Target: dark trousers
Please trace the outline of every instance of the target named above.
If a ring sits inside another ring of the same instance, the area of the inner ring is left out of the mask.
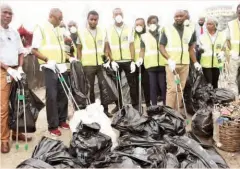
[[[46,111],[47,115],[48,127],[49,130],[56,129],[57,129],[61,122],[66,122],[66,121],[68,113],[68,99],[62,87],[61,83],[58,78],[57,74],[55,73],[51,70],[46,68],[47,69],[44,69],[45,78],[46,94]],[[65,80],[69,87],[68,78],[68,73],[66,72],[62,74]]]
[[[218,88],[218,83],[220,72],[218,68],[203,68],[203,73],[205,77],[207,82],[211,84],[212,84],[213,88]]]
[[[163,101],[164,106],[166,103],[166,72],[164,71],[148,71],[149,76],[150,88],[150,99],[152,103],[152,105],[157,105],[157,97],[159,92],[158,91],[160,88],[161,92],[161,97]]]
[[[90,84],[90,99],[91,103],[94,103],[95,101],[94,84],[95,84],[95,76],[97,76],[99,82],[102,79],[104,79],[103,72],[103,70],[102,66],[84,66],[83,69],[84,73],[88,80]],[[104,109],[104,111],[108,111],[108,105],[103,105]],[[103,88],[101,87],[102,83],[98,83],[99,87],[99,89]],[[100,97],[101,99],[102,95],[101,89],[100,92]]]
[[[149,77],[147,70],[145,69],[143,65],[141,67],[141,83],[144,94],[145,102],[148,108],[149,105],[150,107],[150,96]],[[136,71],[136,78],[137,78],[136,82],[138,82],[137,87],[137,91],[139,91],[139,68],[137,68]]]
[[[136,74],[135,72],[133,73],[129,73],[131,72],[130,67],[131,62],[118,62],[119,68],[119,73],[121,76],[121,72],[124,71],[125,74],[127,79],[128,84],[130,88],[130,92],[131,102],[134,107],[137,107],[138,105],[138,97],[139,99],[138,95],[137,84]],[[119,97],[120,99],[120,103],[122,103],[121,97]],[[119,94],[120,92],[120,88],[118,88],[119,90]]]

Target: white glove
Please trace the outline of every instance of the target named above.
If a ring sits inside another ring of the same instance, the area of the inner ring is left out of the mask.
[[[175,69],[176,68],[176,64],[175,61],[171,60],[173,59],[168,59],[167,61],[170,69],[173,73]]]
[[[74,62],[72,61],[76,61],[78,60],[74,57],[70,57],[69,60],[70,63]]]
[[[231,58],[234,60],[238,60],[239,58],[238,53],[234,51],[231,50],[230,53]]]
[[[21,66],[19,67],[18,67],[17,71],[21,74],[25,74]]]
[[[46,64],[42,64],[40,67],[40,71],[42,71],[42,67],[44,67],[50,69],[55,73],[56,73],[56,61],[54,60],[48,60]]]
[[[22,78],[21,74],[18,72],[19,71],[11,68],[8,68],[7,71],[10,76],[16,81],[23,79]]]
[[[107,62],[103,64],[103,67],[106,68],[110,68],[110,60],[107,61]]]
[[[140,67],[143,63],[143,58],[140,57],[135,63],[137,66],[138,67]]]
[[[130,67],[131,72],[129,73],[134,73],[136,70],[136,66],[134,62],[132,60]]]
[[[203,68],[202,67],[197,61],[196,63],[195,61],[194,66],[197,71],[199,71]]]
[[[217,58],[219,60],[224,61],[225,55],[224,51],[220,51],[222,52],[218,53]]]
[[[112,68],[115,72],[116,71],[118,70],[119,66],[115,61],[113,61],[111,62]]]

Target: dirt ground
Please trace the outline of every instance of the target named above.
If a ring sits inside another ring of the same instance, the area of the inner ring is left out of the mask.
[[[46,112],[44,108],[40,113],[37,122],[36,127],[37,125],[37,131],[33,134],[30,135],[34,138],[33,139],[32,141],[28,143],[29,147],[30,148],[26,151],[25,152],[24,147],[25,143],[23,142],[20,143],[20,147],[18,151],[15,148],[15,142],[11,142],[11,149],[10,153],[6,154],[1,154],[1,168],[14,168],[23,161],[29,158],[30,158],[35,146],[37,145],[42,136],[46,136],[51,138],[58,139],[63,141],[65,145],[69,145],[70,140],[71,136],[71,132],[68,130],[62,130],[61,128],[62,134],[62,136],[55,138],[48,133],[47,128]],[[230,168],[240,168],[240,152],[236,153],[230,153],[219,150],[218,149],[219,152],[223,157],[226,161]],[[45,90],[43,89],[39,89],[36,93],[41,99],[45,101]],[[210,140],[202,140],[205,142],[209,143],[212,141]],[[70,107],[69,111],[70,115],[72,113],[72,109]],[[114,106],[110,106],[110,111],[111,109]]]

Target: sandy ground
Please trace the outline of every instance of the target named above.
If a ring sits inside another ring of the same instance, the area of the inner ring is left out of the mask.
[[[24,148],[25,143],[23,142],[20,143],[20,147],[18,151],[15,148],[15,142],[11,142],[11,149],[10,153],[6,154],[1,154],[1,168],[14,168],[19,164],[26,159],[30,158],[33,151],[35,147],[38,143],[42,136],[46,136],[51,138],[58,139],[63,141],[65,145],[69,145],[70,140],[71,136],[71,132],[68,130],[62,130],[61,128],[62,134],[62,136],[55,138],[48,133],[47,128],[46,112],[44,108],[40,113],[37,122],[37,129],[36,133],[30,135],[34,138],[33,139],[32,141],[28,143],[29,147],[28,151],[25,151]],[[230,153],[219,150],[218,149],[219,152],[224,158],[230,167],[231,168],[240,168],[240,152],[236,153]],[[42,100],[45,100],[45,89],[41,89],[35,92]],[[69,114],[71,115],[73,112],[71,108],[69,108]],[[210,138],[209,140],[203,140],[208,143],[212,142],[211,141]],[[112,107],[114,106],[110,106],[110,111]]]

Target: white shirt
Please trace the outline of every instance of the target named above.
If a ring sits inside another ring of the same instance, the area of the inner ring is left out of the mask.
[[[20,54],[24,53],[24,49],[19,33],[15,30],[11,28],[5,29],[1,26],[0,27],[0,61],[5,64],[9,66],[16,66],[18,65],[18,61],[19,55]]]
[[[41,33],[40,27],[37,27],[37,29],[35,29],[33,33],[32,48],[40,49],[39,48],[41,47],[43,38],[42,31]],[[48,23],[51,28],[52,26],[52,30],[57,33],[56,28],[58,27],[54,27],[49,21],[47,21],[47,25]]]

